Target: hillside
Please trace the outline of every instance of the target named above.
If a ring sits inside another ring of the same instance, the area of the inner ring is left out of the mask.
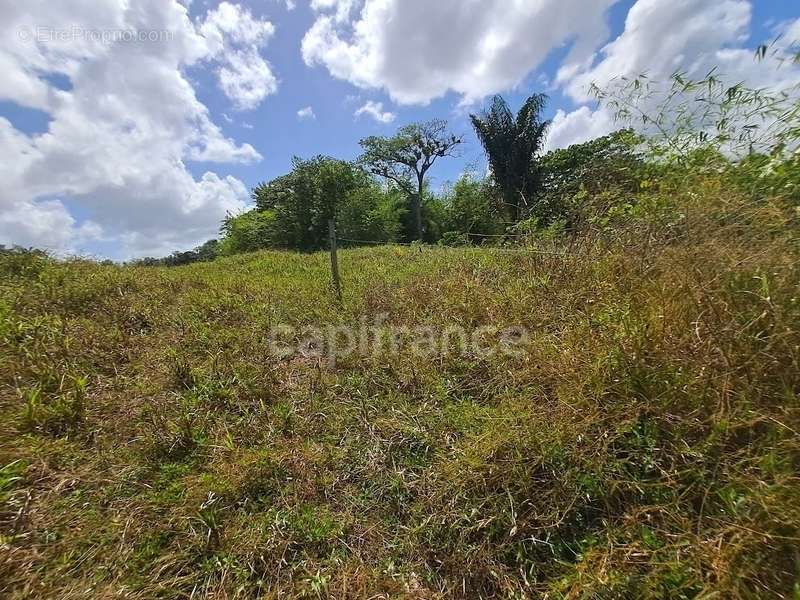
[[[0,404],[4,426],[0,446],[1,541],[0,595],[11,598],[543,597],[552,598],[790,598],[799,593],[797,548],[800,541],[800,368],[800,319],[797,211],[779,197],[751,197],[714,175],[699,176],[647,191],[621,224],[568,238],[534,239],[514,248],[376,247],[340,251],[344,296],[340,306],[330,290],[327,253],[258,252],[178,268],[105,266],[83,261],[58,262],[29,253],[6,253],[0,260]],[[331,357],[306,328],[334,326],[377,327],[380,340],[399,332],[396,351],[369,348]],[[485,349],[509,342],[514,351],[412,347],[414,326],[473,332],[484,325]],[[295,343],[298,352],[277,354],[270,334],[280,324],[284,343]],[[508,327],[522,335],[500,340]]]

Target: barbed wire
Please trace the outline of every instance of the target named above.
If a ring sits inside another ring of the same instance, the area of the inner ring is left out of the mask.
[[[359,244],[382,246],[392,246],[415,247],[433,249],[466,250],[487,250],[503,252],[527,253],[531,254],[563,257],[572,256],[577,256],[577,253],[549,251],[530,248],[489,246],[473,246],[469,245],[463,246],[438,245],[391,241],[361,240],[346,238],[337,238],[337,241]],[[526,237],[524,236],[515,236],[518,237]]]
[[[470,237],[495,238],[524,238],[529,236],[525,234],[512,234],[508,233],[504,234],[491,234],[469,233],[463,234]]]
[[[359,240],[344,238],[336,237],[337,241],[355,243],[362,244],[381,245],[385,245],[389,246],[393,245],[406,246],[410,246],[414,245],[413,243],[390,241]]]

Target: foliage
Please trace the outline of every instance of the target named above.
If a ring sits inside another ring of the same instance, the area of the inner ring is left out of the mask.
[[[615,112],[617,120],[645,135],[649,155],[657,159],[679,161],[685,164],[700,151],[714,150],[738,160],[753,154],[777,154],[785,156],[797,150],[800,137],[800,104],[797,100],[797,88],[779,91],[747,88],[743,83],[730,84],[714,69],[703,78],[693,79],[684,73],[675,73],[666,84],[652,80],[644,74],[634,78],[621,77],[605,88],[592,87],[592,92],[598,100]]]
[[[502,216],[491,199],[491,192],[486,181],[475,179],[468,175],[464,175],[455,183],[450,191],[443,198],[446,214],[443,226],[444,230],[461,236],[469,240],[471,235],[474,240],[479,242],[484,240],[483,236],[491,236],[498,235],[504,232]]]
[[[554,150],[541,157],[539,164],[542,181],[542,194],[538,213],[545,223],[565,219],[570,229],[578,229],[588,219],[608,211],[612,206],[597,205],[596,200],[605,199],[627,200],[639,191],[641,183],[647,178],[647,166],[638,149],[643,140],[631,130],[621,130],[609,135],[563,149]]]
[[[425,187],[425,177],[438,159],[455,155],[463,139],[449,132],[447,122],[443,120],[433,120],[428,122],[411,124],[402,128],[392,137],[371,136],[360,141],[363,151],[360,161],[371,173],[394,183],[409,196],[409,210],[414,222],[415,239],[423,240],[425,236],[423,213],[423,194]]]
[[[34,277],[47,265],[50,260],[46,252],[37,249],[18,247],[20,246],[6,247],[0,244],[0,272],[4,277],[23,278],[29,278]]]
[[[132,263],[141,266],[179,266],[186,265],[198,262],[206,262],[213,261],[220,253],[219,240],[213,239],[189,251],[175,251],[169,256],[162,258],[147,257],[136,260]]]
[[[470,245],[470,238],[468,234],[457,231],[452,231],[452,230],[444,233],[439,242],[440,245],[447,246],[466,246]]]
[[[794,206],[800,205],[800,153],[800,103],[797,99],[800,85],[785,90],[751,89],[741,83],[731,84],[714,69],[703,78],[693,79],[683,73],[676,73],[665,83],[651,80],[645,75],[633,78],[620,78],[604,89],[593,87],[593,93],[604,105],[613,110],[618,121],[634,128],[642,141],[640,151],[647,160],[648,179],[642,180],[641,185],[658,185],[658,180],[678,182],[695,173],[715,173],[759,204],[767,196]],[[657,172],[658,178],[650,181]]]
[[[313,159],[305,160],[294,157],[292,172],[256,187],[253,192],[257,212],[273,211],[275,215],[274,242],[277,247],[296,249],[305,251],[319,249],[326,245],[328,237],[328,221],[334,218],[339,207],[344,204],[350,194],[371,185],[367,175],[362,170],[348,162],[319,155]]]
[[[424,234],[422,240],[417,240],[415,234],[414,222],[408,219],[406,223],[406,239],[415,241],[415,243],[425,243],[429,244],[436,243],[444,233],[448,216],[445,203],[441,197],[425,189],[422,196],[422,204],[421,208]]]
[[[221,228],[223,238],[219,245],[219,255],[224,256],[254,251],[275,246],[279,235],[277,231],[278,224],[275,210],[251,210],[236,216],[230,215],[225,219]]]
[[[486,153],[493,178],[499,189],[503,209],[514,222],[533,214],[542,217],[539,213],[538,195],[541,183],[536,159],[544,144],[549,122],[542,119],[541,114],[548,98],[543,94],[536,94],[528,98],[515,116],[505,100],[499,95],[493,98],[491,106],[478,115],[469,115],[476,133]]]
[[[401,191],[395,188],[387,190],[381,189],[378,185],[374,184],[359,189],[351,193],[345,201],[339,208],[337,214],[337,236],[346,239],[382,242],[397,241],[401,236],[404,220],[407,213],[404,196]]]

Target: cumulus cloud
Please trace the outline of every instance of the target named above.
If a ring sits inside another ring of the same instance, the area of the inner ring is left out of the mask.
[[[570,60],[583,61],[607,38],[606,11],[616,0],[546,0],[510,2],[506,0],[436,0],[312,0],[312,6],[317,12],[316,20],[302,40],[302,54],[307,65],[323,65],[334,77],[348,81],[361,88],[381,88],[395,101],[404,104],[424,104],[451,91],[459,93],[465,104],[516,86],[556,47],[573,41]]]
[[[32,246],[58,252],[76,241],[78,233],[75,226],[75,220],[59,200],[47,200],[36,203],[30,202],[23,202],[0,212],[0,238],[8,243],[12,242],[25,247]]]
[[[782,37],[788,45],[795,46],[800,45],[800,17],[796,20],[785,24]]]
[[[559,70],[556,81],[575,102],[582,103],[591,101],[590,87],[593,83],[603,89],[623,77],[635,77],[644,73],[653,81],[667,81],[673,73],[680,71],[692,78],[702,78],[714,68],[718,75],[733,84],[743,81],[748,87],[781,90],[800,84],[800,67],[793,65],[788,52],[789,41],[775,45],[767,60],[759,62],[754,59],[755,48],[745,46],[750,31],[752,6],[748,0],[638,0],[629,11],[623,32],[587,60],[566,59]],[[560,111],[555,117],[547,147],[558,147],[587,140],[614,129],[613,116],[610,110],[603,108],[594,110],[584,105],[571,113]],[[792,38],[794,23],[785,24],[785,39]]]
[[[393,122],[397,118],[395,114],[389,111],[384,111],[383,102],[368,101],[354,112],[354,116],[357,118],[363,115],[367,115],[374,119],[376,122],[387,124]]]
[[[27,135],[0,117],[0,176],[5,184],[0,189],[0,242],[35,245],[61,251],[76,251],[91,240],[121,241],[121,256],[157,254],[200,243],[215,233],[224,214],[241,210],[249,198],[243,182],[208,171],[197,180],[186,168],[186,161],[249,163],[262,158],[250,144],[240,144],[225,136],[198,98],[184,74],[185,67],[213,62],[230,71],[220,83],[240,103],[254,102],[261,93],[252,83],[255,76],[238,66],[236,52],[247,52],[271,34],[271,25],[256,21],[244,9],[224,2],[198,23],[191,21],[185,6],[177,1],[139,0],[135,9],[114,0],[89,0],[69,3],[26,3],[0,7],[0,68],[20,86],[0,86],[0,99],[46,111],[51,121],[43,134]],[[94,39],[81,34],[65,39],[17,35],[20,30],[31,32],[43,25],[57,31],[122,30],[170,33],[154,41]],[[69,86],[55,87],[47,74],[58,74],[69,79]],[[73,215],[76,208],[83,217],[80,224]]]
[[[356,5],[356,0],[311,0],[311,9],[318,12],[323,11],[332,11],[335,16],[335,20],[340,23],[348,22],[351,13]]]
[[[240,6],[223,1],[216,9],[209,11],[199,31],[208,41],[212,57],[221,63],[217,70],[220,87],[227,97],[231,99],[237,107],[244,110],[255,108],[263,99],[277,91],[278,83],[269,64],[259,53],[259,49],[264,47],[274,32],[274,27],[270,22],[255,19],[250,12]]]
[[[312,107],[308,106],[303,108],[302,108],[297,111],[297,115],[300,120],[314,120],[316,117]]]
[[[606,135],[619,127],[614,122],[613,116],[607,111],[603,109],[593,110],[586,106],[582,106],[576,110],[568,113],[561,109],[558,110],[552,121],[545,147],[545,152],[559,148],[563,148],[578,143]]]
[[[703,75],[720,62],[726,62],[723,49],[742,40],[746,35],[751,17],[751,4],[744,0],[638,0],[627,15],[624,32],[601,50],[595,61],[582,65],[569,61],[560,69],[556,83],[564,84],[568,93],[577,100],[588,100],[588,90],[591,82],[603,86],[621,75],[636,75],[647,72],[653,78],[666,77],[678,70],[685,70],[691,75]],[[755,65],[750,51],[745,62]],[[746,65],[738,65],[739,70]]]

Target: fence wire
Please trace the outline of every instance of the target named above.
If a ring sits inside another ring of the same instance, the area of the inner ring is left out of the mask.
[[[477,246],[471,245],[459,246],[437,245],[423,245],[416,243],[389,241],[361,240],[337,237],[337,241],[356,244],[380,246],[385,246],[389,247],[394,246],[427,248],[431,248],[455,250],[484,250],[500,252],[525,253],[531,254],[563,257],[572,256],[577,256],[577,253],[550,251],[529,248],[502,246]],[[480,234],[483,237],[510,237],[519,238],[526,237],[517,235],[511,236]]]

